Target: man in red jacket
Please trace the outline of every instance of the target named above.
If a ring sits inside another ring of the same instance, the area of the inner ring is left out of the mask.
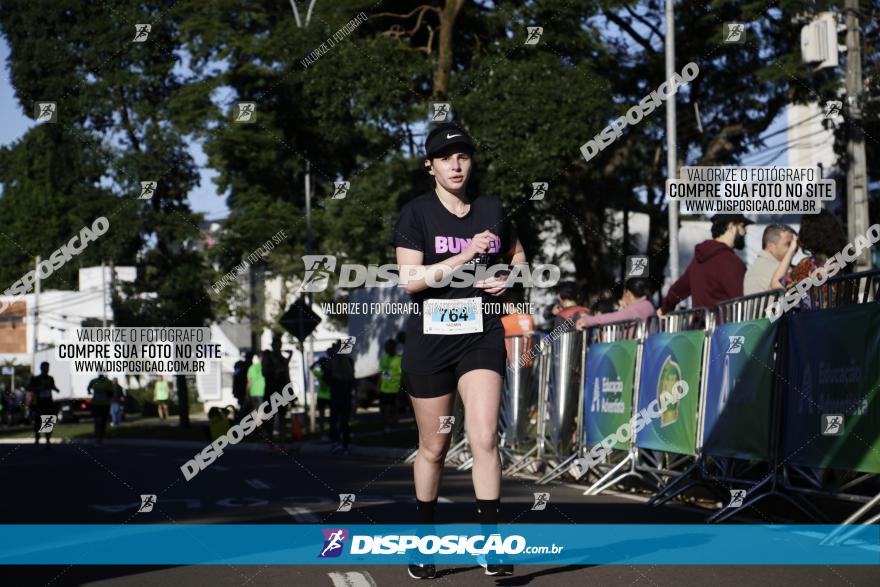
[[[743,280],[746,269],[745,265],[733,250],[742,250],[745,245],[746,226],[753,223],[740,214],[716,214],[712,219],[711,233],[714,238],[696,245],[694,257],[684,273],[669,289],[657,314],[663,315],[672,311],[679,302],[691,296],[693,308],[706,307],[713,312],[720,301],[743,296]]]

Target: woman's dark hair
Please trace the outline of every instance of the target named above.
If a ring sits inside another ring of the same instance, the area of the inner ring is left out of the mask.
[[[626,281],[625,288],[638,298],[649,296],[652,292],[652,288],[649,280],[642,278],[631,278]]]
[[[799,233],[799,244],[812,255],[823,255],[829,257],[841,250],[846,244],[846,234],[841,224],[835,216],[826,210],[822,210],[819,214],[802,215],[801,220],[801,225]]]
[[[555,293],[564,300],[571,300],[579,302],[579,296],[577,284],[572,281],[565,281],[558,284],[555,289]]]
[[[384,344],[384,349],[386,353],[392,356],[396,354],[397,342],[393,339],[387,339]]]
[[[617,305],[616,300],[610,297],[606,297],[597,301],[591,306],[591,310],[595,313],[600,313],[605,314],[615,312],[617,309]]]

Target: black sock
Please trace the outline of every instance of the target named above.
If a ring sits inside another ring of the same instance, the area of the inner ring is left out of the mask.
[[[499,499],[487,500],[476,499],[478,511],[479,523],[482,525],[488,525],[493,526],[498,524],[500,509],[500,497]]]
[[[422,501],[416,498],[417,518],[417,524],[434,524],[435,518],[435,510],[437,502],[437,498],[431,501]]]

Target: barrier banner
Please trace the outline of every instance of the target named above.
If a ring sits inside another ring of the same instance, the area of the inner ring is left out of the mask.
[[[638,340],[622,340],[610,343],[597,343],[589,346],[587,351],[584,393],[585,429],[587,446],[596,445],[609,436],[613,436],[620,426],[626,424],[630,419],[632,412],[632,403],[635,374],[635,364],[638,345]],[[623,450],[627,450],[631,443],[631,439],[627,442],[617,442],[610,448]]]
[[[833,468],[880,474],[880,349],[880,304],[872,303],[805,312],[790,316],[788,336],[788,370],[785,390],[783,462],[823,468]]]
[[[710,346],[703,435],[703,452],[710,455],[759,460],[769,459],[774,378],[774,349],[778,325],[763,318],[744,322],[719,324],[713,333]]]
[[[696,449],[696,428],[703,343],[705,336],[704,331],[684,331],[673,333],[659,333],[648,336],[644,344],[639,396],[639,413],[636,420],[636,443],[638,447],[694,456]],[[688,393],[679,401],[668,405],[665,411],[659,410],[661,393],[672,393],[675,384],[681,380],[687,383]]]

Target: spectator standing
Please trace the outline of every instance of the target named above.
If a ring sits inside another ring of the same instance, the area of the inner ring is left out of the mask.
[[[715,310],[719,302],[743,296],[743,282],[746,269],[743,262],[733,250],[743,250],[745,243],[746,227],[753,223],[740,214],[716,214],[712,219],[711,234],[713,238],[702,242],[696,245],[693,259],[682,276],[670,287],[657,314],[663,315],[672,311],[678,303],[691,296],[693,308],[706,307],[711,311]]]
[[[334,443],[331,452],[341,452],[349,455],[350,423],[353,390],[355,382],[353,362],[349,355],[339,353],[342,341],[337,341],[328,352],[329,358],[325,375],[330,388],[331,400],[331,439]]]
[[[123,388],[118,382],[117,378],[112,378],[112,382],[114,390],[110,407],[111,423],[114,427],[122,422],[122,417],[125,398],[125,394]]]
[[[576,283],[568,281],[559,283],[556,287],[556,295],[557,301],[550,311],[554,317],[552,325],[554,329],[564,324],[567,320],[574,324],[581,315],[588,314],[589,310],[579,303],[578,289]]]
[[[598,313],[594,315],[582,316],[577,322],[576,326],[577,330],[583,330],[593,326],[626,320],[638,319],[644,321],[655,314],[655,309],[649,298],[651,291],[650,283],[647,279],[639,278],[631,278],[626,281],[623,294],[620,301],[618,310],[606,313]]]
[[[324,415],[330,410],[330,399],[331,401],[330,389],[327,383],[325,375],[325,365],[328,360],[327,357],[322,357],[312,364],[311,371],[316,383],[316,392],[317,398],[316,405],[316,409],[319,419],[319,426],[320,438],[323,442],[329,439],[326,432],[328,418]]]
[[[40,373],[32,377],[27,387],[28,397],[32,398],[31,403],[31,415],[33,422],[35,441],[35,445],[39,445],[39,436],[42,423],[41,415],[57,415],[52,396],[53,392],[60,392],[55,383],[53,378],[49,373],[50,364],[44,361],[40,365]],[[43,433],[46,440],[47,447],[51,445],[51,431]]]
[[[240,421],[248,411],[247,384],[247,372],[253,358],[246,351],[241,351],[239,360],[234,364],[232,385],[233,395],[238,403],[238,408],[235,415],[235,422]]]
[[[92,395],[91,408],[93,417],[96,442],[99,447],[103,444],[110,409],[110,405],[115,392],[114,384],[106,378],[105,373],[99,373],[99,375],[88,384],[87,393]]]
[[[264,350],[262,353],[253,355],[252,363],[247,372],[247,392],[251,410],[256,410],[264,400],[266,389],[266,381],[264,364],[270,362],[270,351]],[[272,420],[261,424],[261,430],[267,441],[267,451],[272,452],[271,436],[272,426]]]
[[[791,267],[791,261],[798,248],[798,243],[796,233],[789,225],[771,224],[766,227],[762,236],[762,249],[755,260],[748,268],[745,274],[743,288],[745,296],[783,287],[780,280],[787,275]]]
[[[154,385],[154,400],[156,403],[159,417],[162,421],[166,421],[169,415],[168,406],[170,391],[170,385],[165,379],[164,375],[160,374],[158,379]]]
[[[380,412],[385,432],[392,432],[392,424],[396,421],[397,401],[401,383],[401,356],[396,352],[397,342],[393,339],[388,339],[385,343],[383,353],[380,358],[379,393]]]
[[[269,393],[279,393],[290,383],[289,362],[292,356],[292,351],[282,352],[282,338],[278,335],[274,335],[272,342],[271,359],[270,363],[271,367],[271,374],[267,381]],[[286,404],[279,407],[274,419],[278,425],[276,426],[278,433],[277,437],[279,443],[283,442],[285,438],[287,429],[286,424],[286,416],[288,407]]]
[[[799,238],[799,243],[806,256],[794,267],[789,275],[781,280],[783,285],[786,289],[793,287],[802,280],[808,277],[816,269],[825,265],[829,257],[842,250],[847,244],[846,234],[844,228],[834,215],[824,209],[818,214],[802,215]],[[821,299],[826,301],[823,306],[827,306],[828,297],[834,287],[825,283],[820,288]],[[801,303],[801,309],[814,309],[809,295]],[[848,273],[847,268],[842,267],[838,275]]]

